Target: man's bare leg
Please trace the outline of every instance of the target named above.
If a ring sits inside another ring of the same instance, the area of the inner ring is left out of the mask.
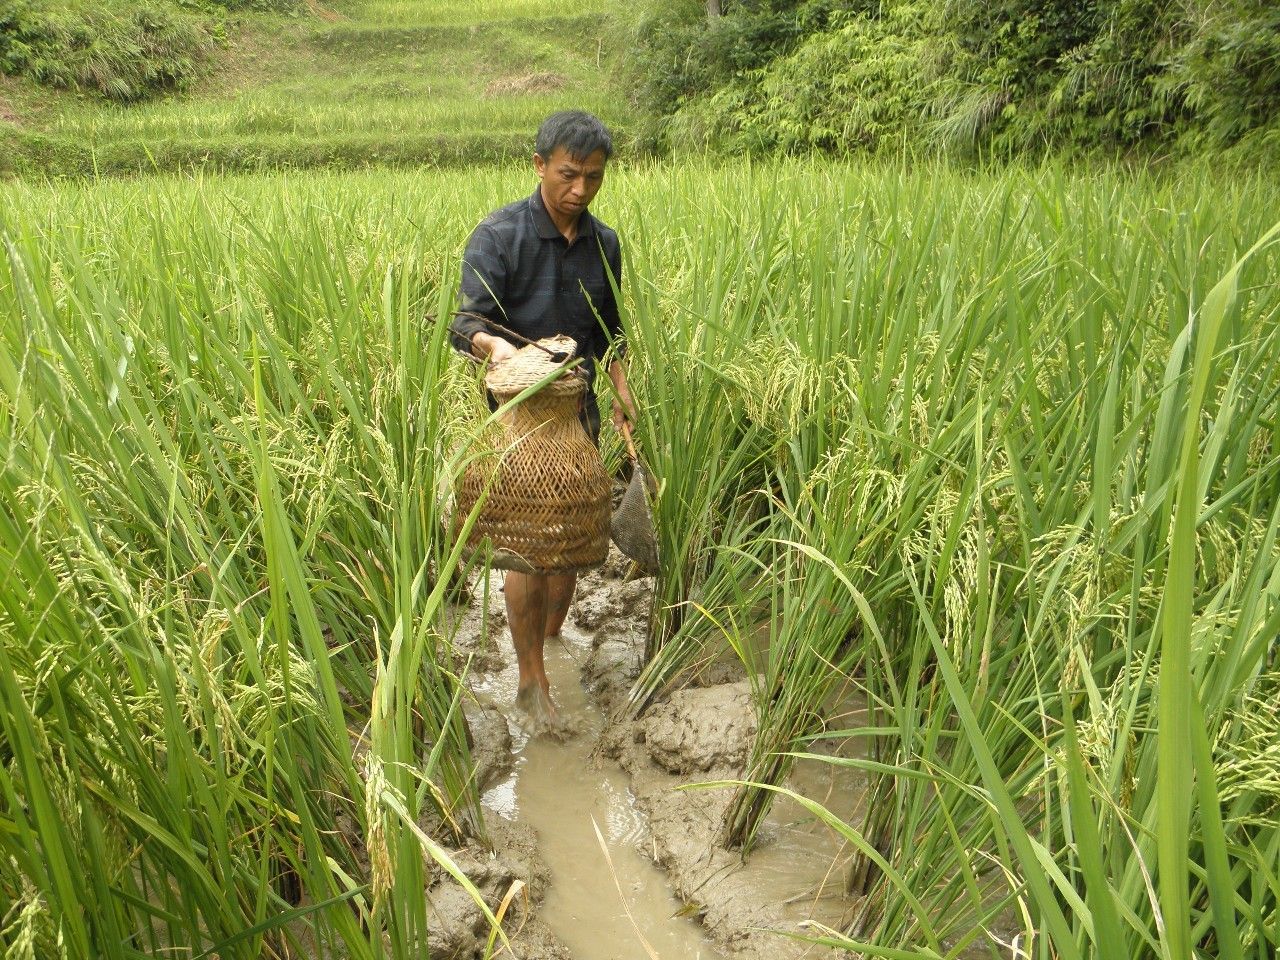
[[[536,720],[555,720],[555,711],[549,695],[549,683],[546,676],[543,655],[545,632],[548,616],[549,578],[544,575],[509,572],[506,576],[504,591],[508,621],[517,658],[519,673],[517,704]]]
[[[575,591],[577,573],[548,575],[547,614],[546,618],[545,637],[559,636]]]

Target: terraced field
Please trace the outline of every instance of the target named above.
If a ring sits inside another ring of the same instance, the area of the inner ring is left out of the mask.
[[[621,101],[609,92],[605,0],[580,4],[387,2],[351,0],[315,7],[305,16],[252,15],[233,33],[210,75],[193,91],[136,106],[110,104],[98,98],[57,93],[12,79],[0,86],[0,101],[11,122],[0,117],[0,145],[10,148],[0,167],[50,175],[147,171],[198,167],[235,170],[289,167],[443,164],[496,161],[529,153],[531,132],[543,116],[566,105],[592,110],[616,125],[625,121]]]

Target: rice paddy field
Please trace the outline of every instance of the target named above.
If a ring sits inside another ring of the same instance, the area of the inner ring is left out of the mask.
[[[613,171],[595,209],[625,240],[625,314],[640,447],[661,484],[655,507],[662,565],[633,711],[645,711],[725,655],[744,661],[759,727],[720,840],[750,858],[764,817],[798,756],[855,766],[870,778],[869,818],[828,822],[857,851],[847,879],[854,920],[810,935],[855,957],[1265,958],[1277,955],[1280,889],[1280,384],[1279,185],[1197,169],[1148,174],[1047,165],[994,172],[807,163],[639,166]],[[443,612],[466,574],[447,532],[447,495],[465,462],[475,414],[474,374],[451,355],[440,318],[452,309],[461,245],[481,215],[531,188],[524,167],[0,186],[0,940],[10,958],[424,957],[428,920],[422,892],[429,875],[458,870],[446,850],[485,831],[463,708],[466,669]],[[832,696],[850,682],[867,708],[855,725],[833,718]],[[835,736],[866,744],[846,760],[817,748]]]

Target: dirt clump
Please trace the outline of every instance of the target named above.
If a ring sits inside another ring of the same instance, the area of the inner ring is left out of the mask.
[[[546,926],[533,915],[531,905],[541,898],[547,883],[547,874],[538,857],[535,838],[495,816],[488,823],[492,850],[478,844],[450,852],[451,858],[479,892],[488,908],[496,913],[514,885],[524,884],[511,899],[502,926],[512,943],[514,955],[525,960],[570,960],[569,954]],[[490,923],[469,892],[439,868],[427,892],[429,903],[428,947],[431,956],[440,960],[476,960],[484,956],[490,935]]]
[[[632,681],[638,676],[643,664],[641,652],[634,643],[623,640],[607,639],[595,645],[582,666],[582,681],[584,686],[594,697],[604,712],[611,716],[618,714],[625,708],[629,688]],[[607,727],[602,736],[608,737],[615,731],[623,728]]]
[[[748,683],[743,681],[700,688],[691,688],[675,692],[668,701],[654,706],[640,722],[649,756],[661,767],[671,773],[686,773],[724,768],[737,772],[745,764],[757,726],[755,713],[751,705]]]
[[[473,704],[464,708],[471,734],[471,753],[475,771],[474,778],[478,788],[482,792],[507,777],[513,766],[513,743],[506,717],[493,705]]]
[[[576,600],[570,614],[573,624],[583,631],[595,631],[606,628],[612,634],[617,627],[623,632],[636,625],[628,621],[647,618],[647,612],[652,594],[652,584],[644,580],[627,581],[621,578],[609,577],[604,571],[592,575],[595,581],[585,580],[581,597]]]
[[[452,640],[454,667],[460,670],[466,668],[472,677],[499,671],[506,659],[499,645],[500,638],[505,640],[506,615],[502,603],[490,600],[487,630],[480,617],[471,616],[466,606],[458,606],[451,609],[449,615],[456,620],[456,632]],[[477,591],[477,605],[481,594]]]
[[[652,578],[634,578],[634,564],[613,548],[602,566],[581,578],[569,618],[574,626],[591,636],[592,650],[581,666],[581,681],[607,715],[617,714],[624,708],[631,686],[643,667],[644,638],[647,630],[653,590]],[[606,728],[604,735],[608,736],[613,728]]]
[[[500,78],[490,82],[485,89],[485,95],[489,97],[555,92],[563,88],[567,82],[566,78],[558,74],[550,72],[537,72],[525,75]]]

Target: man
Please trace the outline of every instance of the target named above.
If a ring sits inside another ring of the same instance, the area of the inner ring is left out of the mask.
[[[513,356],[520,345],[504,335],[501,327],[531,341],[563,333],[575,340],[592,384],[596,365],[613,343],[615,358],[621,356],[620,322],[613,286],[620,282],[621,260],[618,235],[587,211],[600,188],[613,150],[610,133],[596,117],[578,110],[548,116],[537,133],[533,163],[540,184],[531,196],[492,212],[471,234],[463,259],[460,312],[451,326],[455,347],[494,364]],[[542,575],[507,572],[504,590],[509,624],[519,666],[517,704],[539,722],[556,717],[543,662],[544,640],[559,634],[573,596],[577,574]],[[635,413],[621,359],[612,360],[607,371],[621,402],[613,408],[614,425],[621,427],[624,416]],[[593,388],[588,389],[582,413],[583,426],[597,442],[601,418]]]

